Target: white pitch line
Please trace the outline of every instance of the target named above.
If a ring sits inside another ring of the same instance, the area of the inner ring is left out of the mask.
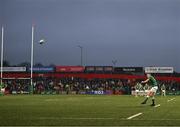
[[[157,105],[153,107],[156,107],[154,108],[160,107],[160,104]]]
[[[174,98],[167,100],[167,102],[169,102],[175,100],[175,98]]]
[[[131,116],[127,118],[128,120],[141,115],[144,113],[138,113],[136,114]]]
[[[115,119],[113,118],[60,118],[62,119],[66,119],[79,120],[100,120],[111,119]]]
[[[150,121],[148,120],[155,121],[168,121],[166,120],[171,121],[180,121],[180,119],[133,119],[133,121]],[[134,127],[134,126],[133,125],[133,127]]]
[[[70,119],[68,120],[103,120],[108,119],[106,120],[111,119],[115,119],[113,118],[104,118],[106,117],[102,118],[101,117],[87,118],[89,117],[84,118],[80,117],[82,118],[78,118],[68,117],[70,118],[66,117],[41,117],[38,119],[49,120],[54,120],[52,119],[57,120],[62,119],[66,120]]]

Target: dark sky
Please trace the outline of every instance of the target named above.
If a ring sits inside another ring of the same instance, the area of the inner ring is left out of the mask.
[[[76,45],[82,45],[84,50],[83,55],[84,61],[84,65],[112,65],[112,60],[117,60],[117,66],[173,66],[175,69],[180,71],[180,58],[179,54],[180,48],[180,0],[0,0],[0,24],[4,24],[5,29],[4,50],[4,56],[6,60],[10,61],[10,63],[15,64],[30,60],[31,34],[31,26],[33,22],[35,25],[35,46],[34,51],[35,59],[35,63],[40,62],[46,65],[53,63],[57,65],[80,65],[80,50]],[[43,45],[38,45],[38,39],[45,38],[47,42]]]

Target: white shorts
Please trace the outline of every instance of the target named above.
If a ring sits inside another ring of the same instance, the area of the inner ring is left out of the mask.
[[[145,90],[145,93],[148,93],[149,91],[150,90]]]
[[[4,93],[5,92],[5,88],[1,88],[1,92]]]
[[[165,93],[165,90],[162,90],[163,93]]]
[[[139,92],[139,90],[135,90],[135,92]]]
[[[150,91],[151,92],[152,92],[156,93],[158,89],[158,88],[159,87],[155,86],[151,88]]]

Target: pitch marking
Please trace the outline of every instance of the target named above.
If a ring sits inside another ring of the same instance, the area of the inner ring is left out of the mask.
[[[46,99],[45,101],[51,102],[55,101],[59,101],[59,99]]]
[[[169,102],[175,100],[175,98],[174,98],[167,100],[167,102]]]
[[[74,119],[81,120],[79,119],[84,120],[98,120],[111,119],[115,119],[113,118],[60,118],[63,119],[72,119],[76,120]]]
[[[96,117],[92,118],[78,118],[68,117],[70,118],[66,117],[40,117],[39,119],[47,120],[51,120],[55,119],[56,120],[60,119],[69,120],[67,119],[72,120],[101,120],[108,119],[106,120],[111,119],[115,119],[113,118],[99,118],[101,117],[95,118]]]
[[[157,105],[153,107],[156,107],[154,108],[160,107],[160,104]]]
[[[127,118],[128,120],[134,118],[143,114],[144,113],[138,113],[136,114],[131,116]]]

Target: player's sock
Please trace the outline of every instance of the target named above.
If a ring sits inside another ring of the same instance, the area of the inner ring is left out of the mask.
[[[152,105],[150,106],[155,106],[155,98],[153,96],[152,101]]]

